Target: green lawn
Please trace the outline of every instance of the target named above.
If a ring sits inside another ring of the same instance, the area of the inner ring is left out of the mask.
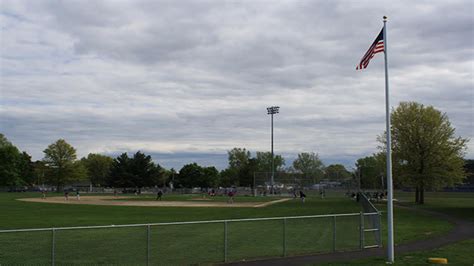
[[[16,198],[39,197],[38,193],[0,193],[0,229],[59,227],[69,226],[147,223],[266,217],[293,216],[360,212],[360,207],[356,202],[329,192],[325,200],[315,197],[308,197],[306,203],[302,204],[300,200],[292,200],[262,208],[227,208],[149,207],[74,205],[23,202],[15,200]],[[286,220],[286,235],[283,235],[284,221],[232,222],[227,224],[227,260],[236,260],[270,256],[281,256],[283,252],[283,243],[285,239],[287,255],[327,252],[332,250],[332,218]],[[134,264],[143,264],[146,258],[147,244],[147,227],[134,227],[132,228],[119,228],[55,231],[55,243],[56,263],[61,264],[105,264],[109,263]],[[217,224],[152,226],[150,232],[150,261],[154,264],[184,264],[222,261],[224,257],[224,223]],[[0,265],[21,262],[31,264],[50,264],[52,231],[0,234]],[[396,214],[397,243],[428,237],[448,231],[452,226],[445,221],[434,219],[427,215],[407,210],[396,210]],[[359,248],[359,216],[337,218],[337,250],[354,249]],[[164,195],[167,200],[191,200],[196,196],[182,195]],[[252,197],[239,196],[236,201],[257,201]],[[367,245],[374,241],[372,232],[365,235]],[[138,200],[154,199],[153,195],[145,196]],[[275,199],[270,197],[256,198],[263,201]],[[214,200],[226,200],[225,196]]]
[[[399,244],[421,239],[425,239],[445,234],[453,228],[452,224],[442,219],[434,218],[429,214],[421,212],[417,212],[412,210],[399,208],[395,207],[394,212],[394,240],[395,244]],[[377,204],[376,208],[383,212],[382,220],[383,240],[384,246],[387,239],[387,221],[386,206],[381,204]]]
[[[425,204],[421,205],[413,204],[415,195],[414,192],[395,192],[395,198],[399,199],[402,203],[406,204],[412,207],[435,211],[447,214],[456,217],[467,220],[474,221],[474,193],[457,193],[435,192],[425,192]]]
[[[426,192],[425,205],[417,205],[413,203],[414,199],[414,193],[410,192],[396,192],[395,197],[403,204],[418,209],[434,211],[446,214],[450,216],[470,221],[474,221],[474,193],[457,193],[435,192]],[[453,244],[434,250],[397,255],[395,261],[395,265],[428,265],[427,259],[431,257],[440,257],[448,259],[449,264],[454,265],[474,265],[474,238],[468,240]],[[419,228],[416,224],[420,218],[411,216],[414,212],[410,210],[399,209],[395,209],[395,243],[401,243],[413,240],[408,232],[414,232],[421,229],[420,234],[424,237],[430,237],[443,234],[452,225],[441,224],[437,218],[422,222],[426,227]],[[341,263],[331,263],[323,265],[345,265],[349,264],[368,265],[385,265],[386,258],[370,258],[372,259],[358,260]],[[385,210],[384,205],[376,205],[380,210]],[[433,216],[429,214],[417,214],[424,215],[428,218]]]
[[[359,212],[361,207],[355,202],[343,197],[329,197],[323,200],[315,197],[309,197],[303,205],[299,199],[276,204],[263,208],[202,208],[180,207],[160,207],[112,206],[59,204],[26,202],[15,200],[17,198],[40,197],[40,193],[0,193],[0,229],[36,228],[73,226],[148,223],[228,219],[286,216],[294,216]],[[236,198],[236,202],[241,200],[254,201],[263,201],[277,199],[272,197],[258,198],[241,196]],[[167,195],[164,197],[176,200],[184,200],[189,199],[190,195]],[[47,196],[62,196],[62,194],[51,194]],[[144,195],[145,199],[151,197]]]
[[[463,265],[470,266],[474,264],[474,239],[470,239],[454,244],[448,245],[438,249],[427,251],[416,252],[404,254],[396,256],[395,263],[392,265],[429,265],[428,258],[447,258],[450,265]],[[349,265],[347,264],[356,265],[381,265],[379,266],[387,265],[385,258],[369,258],[371,259],[358,260],[341,263],[337,263],[317,264],[320,265]]]

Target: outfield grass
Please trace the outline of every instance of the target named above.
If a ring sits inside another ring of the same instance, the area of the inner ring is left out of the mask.
[[[414,203],[415,193],[413,192],[395,192],[395,198],[399,199],[403,203],[409,205],[410,207],[423,209],[430,210],[438,212],[447,214],[451,216],[466,220],[474,221],[474,193],[457,193],[435,192],[425,192],[425,204],[419,205]]]
[[[273,205],[265,208],[214,208],[162,207],[158,208],[142,207],[75,205],[21,202],[14,199],[28,197],[38,197],[37,194],[20,193],[22,194],[0,194],[0,202],[2,206],[0,225],[2,229],[122,224],[167,222],[285,216],[292,216],[359,212],[361,206],[347,198],[329,197],[323,200],[318,198],[308,198],[304,204],[298,199]],[[120,228],[55,231],[56,259],[57,264],[76,263],[84,264],[91,263],[143,263],[146,257],[146,227]],[[152,263],[175,264],[222,261],[224,257],[224,223],[219,224],[151,226],[150,259]],[[283,254],[283,221],[233,222],[228,224],[228,260],[269,256],[279,256]],[[33,264],[50,263],[51,231],[48,232],[36,232],[0,234],[0,263],[15,263],[20,258],[25,262]],[[332,220],[328,218],[287,221],[287,255],[329,251],[332,247]],[[358,248],[358,216],[338,219],[338,250]],[[236,197],[236,201],[274,200],[274,197],[256,198],[240,196]],[[187,195],[165,196],[171,200],[186,200],[195,197]],[[151,196],[143,196],[142,199],[149,200]],[[220,197],[216,200],[225,200],[227,197]]]
[[[39,197],[38,193],[0,193],[0,205],[2,209],[0,216],[0,229],[52,227],[146,223],[266,217],[311,215],[360,212],[359,204],[347,198],[328,194],[326,200],[310,196],[304,205],[297,199],[261,208],[232,208],[146,207],[78,205],[37,203],[16,201],[15,198]],[[56,231],[56,256],[58,264],[78,263],[85,264],[117,263],[142,264],[146,258],[146,227],[137,228],[121,228]],[[182,264],[223,261],[224,251],[224,224],[156,226],[151,227],[150,258],[152,263],[171,264]],[[283,221],[233,222],[228,224],[228,260],[234,260],[270,256],[281,256],[283,252]],[[288,220],[286,226],[287,255],[323,252],[332,251],[332,218],[320,218],[318,219]],[[0,234],[0,263],[6,264],[20,262],[32,264],[50,263],[51,231],[8,234]],[[408,210],[396,210],[395,223],[397,229],[396,244],[443,233],[451,228],[451,224]],[[354,249],[359,247],[359,217],[337,218],[337,250]],[[188,200],[194,196],[175,196],[165,195],[168,200]],[[236,202],[245,200],[256,201],[253,197],[236,197]],[[151,200],[151,195],[138,198]],[[264,201],[276,198],[256,198]],[[374,241],[368,234],[367,242]],[[217,199],[226,200],[226,196]]]
[[[122,224],[149,223],[206,220],[251,218],[264,217],[330,214],[360,212],[360,206],[355,202],[343,197],[329,197],[322,199],[309,197],[303,205],[299,199],[276,204],[263,208],[202,208],[180,207],[155,207],[117,206],[82,205],[25,202],[16,200],[17,198],[40,197],[40,193],[0,193],[0,204],[2,208],[0,215],[0,229],[36,228],[49,227]],[[186,200],[190,195],[166,196],[168,198]],[[235,198],[235,202],[254,199],[251,197],[240,196]],[[261,199],[255,197],[255,201],[264,200],[274,200],[273,196]],[[62,194],[51,194],[47,196],[62,196]]]

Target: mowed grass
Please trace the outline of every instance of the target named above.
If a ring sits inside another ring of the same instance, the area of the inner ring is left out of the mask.
[[[429,214],[420,214],[432,219],[424,222],[422,229],[415,225],[420,219],[412,215],[417,209],[433,211],[445,214],[449,216],[468,221],[474,221],[474,193],[425,192],[425,205],[418,205],[413,203],[415,194],[412,192],[400,192],[396,191],[395,196],[402,204],[415,208],[415,211],[403,209],[395,209],[395,243],[404,243],[412,240],[409,235],[402,233],[404,232],[420,230],[421,238],[439,236],[446,232],[452,226],[437,222],[439,218],[434,218]],[[448,245],[437,249],[426,251],[407,253],[396,256],[394,265],[428,265],[427,258],[435,257],[447,258],[450,265],[474,265],[474,239],[469,239],[457,243]],[[367,259],[350,261],[340,263],[330,263],[321,265],[346,265],[350,264],[363,265],[386,265],[386,258],[379,257]],[[384,205],[378,204],[376,208],[385,209]]]
[[[473,221],[474,223],[474,193],[464,193],[432,192],[425,192],[425,204],[422,205],[414,204],[415,192],[396,192],[394,197],[400,200],[400,202],[411,207],[434,211],[447,214],[451,216],[466,220]]]
[[[447,258],[450,265],[464,265],[469,266],[474,264],[474,253],[472,252],[474,249],[474,239],[470,239],[436,249],[427,251],[414,252],[398,255],[396,255],[395,262],[391,265],[430,265],[428,262],[428,258]],[[319,265],[352,265],[371,265],[375,266],[379,265],[382,266],[387,265],[386,258],[376,257],[378,258],[372,258],[340,263],[330,263],[316,264]]]
[[[398,208],[395,205],[394,212],[394,243],[398,244],[440,236],[447,233],[453,229],[453,225],[447,221],[422,212],[417,212],[413,210]],[[387,239],[387,220],[386,205],[378,204],[374,206],[383,212],[382,219],[382,241],[385,246]]]
[[[59,204],[26,202],[15,200],[21,198],[41,197],[40,193],[0,193],[0,202],[2,210],[0,214],[0,229],[41,228],[52,227],[123,224],[194,221],[225,219],[255,218],[262,217],[291,216],[345,213],[360,212],[360,206],[355,202],[338,194],[333,196],[329,195],[324,200],[316,197],[309,197],[303,205],[299,199],[276,204],[263,208],[207,208],[177,207],[147,207],[125,206],[112,206]],[[257,198],[242,196],[235,197],[235,202],[244,201],[265,201],[279,199],[275,197]],[[176,200],[185,200],[195,196],[185,195],[165,195],[165,198]],[[144,200],[150,200],[153,196],[144,196]],[[50,194],[47,196],[63,196],[59,194]],[[227,200],[227,197],[221,197],[222,200]],[[81,197],[87,196],[84,192]]]
[[[437,212],[446,214],[450,216],[469,221],[474,221],[474,193],[440,192],[425,192],[425,205],[414,204],[415,192],[409,192],[395,191],[394,198],[398,200],[400,204],[414,209],[410,210],[405,208],[397,208],[395,204],[394,214],[395,244],[407,242],[420,239],[425,239],[442,235],[453,229],[453,224],[434,216],[430,213],[420,212],[416,212],[417,209]],[[381,212],[386,212],[386,203],[374,204]],[[386,232],[386,220],[387,216],[386,213],[382,216],[382,223],[383,231]],[[415,237],[407,232],[417,232],[418,236]],[[419,221],[423,220],[423,225],[420,228]],[[386,242],[386,236],[383,240]]]
[[[263,208],[226,208],[148,207],[75,205],[22,202],[15,198],[39,197],[38,193],[0,193],[0,228],[5,229],[100,225],[212,220],[348,213],[356,213],[360,211],[359,204],[341,195],[328,193],[326,198],[309,197],[304,204],[298,199],[276,204]],[[224,223],[209,223],[211,224],[151,226],[149,233],[145,227],[69,230],[55,230],[55,256],[57,264],[144,264],[147,257],[147,234],[150,234],[150,262],[154,264],[182,264],[215,262],[224,261]],[[289,255],[324,252],[332,251],[333,245],[332,218],[287,220],[286,226],[282,220],[270,221],[228,222],[227,227],[227,257],[230,261],[253,258],[282,256],[284,251]],[[52,231],[0,234],[0,264],[22,263],[33,264],[47,264],[51,262]],[[396,210],[397,242],[410,241],[445,232],[451,228],[449,223],[407,210]],[[356,249],[359,247],[359,217],[337,217],[336,250]],[[188,195],[165,195],[165,199],[186,200],[193,197]],[[252,200],[252,197],[238,196],[235,201]],[[367,243],[374,240],[370,233],[366,238]],[[428,230],[432,234],[419,234]],[[142,199],[150,200],[151,195]]]
[[[268,217],[312,215],[336,213],[356,213],[360,211],[360,205],[345,197],[308,198],[304,204],[298,199],[292,200],[262,208],[243,208],[135,207],[113,206],[75,205],[22,202],[14,199],[29,197],[39,197],[38,193],[0,194],[2,209],[1,229],[52,227],[169,222]],[[281,256],[283,252],[283,238],[287,241],[287,255],[329,251],[332,247],[332,220],[328,218],[315,219],[288,220],[286,225],[287,235],[283,235],[283,220],[269,221],[228,222],[227,227],[227,256],[229,260],[270,256]],[[144,264],[147,254],[147,227],[70,230],[55,230],[55,256],[57,264],[103,264],[111,263],[130,264]],[[150,227],[150,262],[157,264],[182,264],[210,262],[218,262],[224,260],[224,222],[207,224],[154,226]],[[35,264],[50,263],[51,255],[52,231],[0,234],[0,263],[14,263],[18,262]],[[358,247],[358,216],[342,218],[337,222],[339,226],[338,249],[349,249]],[[258,198],[239,196],[234,201],[265,201],[279,199],[276,197]],[[194,199],[194,195],[167,195],[163,197],[172,200],[181,200]],[[144,200],[150,200],[151,195],[140,197]],[[216,197],[217,200],[227,200],[227,197]]]

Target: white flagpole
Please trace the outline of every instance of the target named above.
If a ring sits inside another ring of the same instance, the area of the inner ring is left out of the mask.
[[[383,17],[384,27],[383,33],[384,43],[384,48],[385,70],[385,86],[386,108],[386,148],[387,152],[386,156],[387,166],[387,209],[388,235],[387,248],[388,262],[393,263],[394,261],[394,245],[393,214],[393,195],[392,172],[391,147],[391,131],[389,91],[388,71],[387,48],[388,47],[387,40],[387,26],[386,28],[387,17],[385,16]]]

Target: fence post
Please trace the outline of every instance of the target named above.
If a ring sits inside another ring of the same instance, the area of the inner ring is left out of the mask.
[[[364,229],[365,231],[364,226],[364,216],[363,212],[360,212],[360,248],[361,250],[364,249]]]
[[[382,247],[382,237],[381,228],[382,230],[381,226],[382,222],[381,221],[381,212],[378,212],[378,246],[381,247]]]
[[[336,250],[336,217],[334,214],[332,222],[333,226],[333,252],[337,251]]]
[[[51,255],[51,265],[54,266],[55,264],[55,230],[56,229],[52,228],[52,238]]]
[[[149,225],[147,225],[147,242],[146,259],[146,264],[147,266],[149,265],[150,257],[150,240],[151,226]]]
[[[227,251],[228,253],[227,247],[228,249],[227,244],[227,221],[224,221],[224,262],[227,262]]]
[[[283,257],[287,256],[286,255],[286,228],[287,220],[285,217],[283,220]]]

